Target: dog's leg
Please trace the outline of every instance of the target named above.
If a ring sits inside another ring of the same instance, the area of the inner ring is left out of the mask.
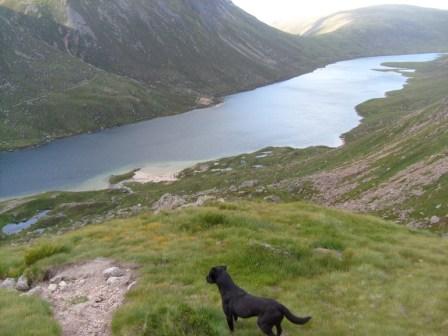
[[[275,336],[275,335],[272,330],[273,329],[273,325],[268,322],[263,316],[260,316],[258,319],[257,323],[260,329],[268,336]]]
[[[276,326],[277,332],[277,336],[281,336],[282,334],[282,330],[281,323],[278,323]]]
[[[227,321],[228,326],[231,332],[235,331],[234,330],[234,325],[233,316],[231,315],[226,315]]]

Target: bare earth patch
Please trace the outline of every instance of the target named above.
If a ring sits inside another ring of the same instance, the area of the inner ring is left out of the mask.
[[[113,261],[106,259],[96,259],[87,263],[68,266],[56,273],[50,281],[41,284],[33,290],[52,304],[55,317],[59,322],[65,336],[106,336],[111,335],[111,322],[113,314],[124,301],[125,295],[135,284],[133,270],[117,265]]]

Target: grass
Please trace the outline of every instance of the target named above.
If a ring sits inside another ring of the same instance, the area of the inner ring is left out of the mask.
[[[430,233],[413,231],[373,217],[356,215],[303,203],[293,203],[276,205],[256,202],[243,202],[160,214],[144,213],[136,217],[92,225],[79,230],[33,242],[30,248],[51,242],[67,248],[65,253],[45,256],[34,262],[31,273],[25,261],[26,249],[22,244],[3,244],[0,248],[0,264],[1,276],[14,275],[27,271],[36,281],[48,268],[66,263],[87,260],[101,256],[139,265],[137,286],[128,294],[125,305],[118,310],[113,319],[113,335],[222,335],[227,333],[225,321],[221,312],[219,294],[216,288],[205,283],[205,276],[212,265],[227,264],[237,283],[253,293],[278,299],[298,314],[311,314],[314,318],[311,324],[301,328],[285,322],[285,329],[288,334],[319,335],[423,335],[443,335],[447,321],[448,263],[444,257],[448,241]],[[237,328],[239,336],[259,335],[254,320],[238,322]],[[340,251],[341,255],[315,253],[316,247]],[[21,305],[21,297],[10,301],[10,306]],[[15,319],[21,319],[21,311]]]
[[[38,299],[33,297],[19,297],[17,294],[0,289],[0,334],[6,336],[24,335],[43,336],[56,336],[61,334],[58,324],[53,320],[51,310],[49,305]]]
[[[41,243],[30,248],[25,251],[24,261],[27,266],[30,266],[34,264],[38,261],[45,258],[61,253],[67,252],[69,250],[66,246],[52,242],[41,242]]]
[[[141,169],[135,169],[128,172],[118,175],[112,175],[109,179],[109,183],[113,185],[115,185],[121,182],[132,179],[134,177],[135,173],[139,171]]]

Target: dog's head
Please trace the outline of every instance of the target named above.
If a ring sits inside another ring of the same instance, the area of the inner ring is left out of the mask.
[[[215,284],[220,275],[227,271],[227,266],[216,266],[212,268],[211,269],[207,277],[206,278],[206,279],[209,284]]]

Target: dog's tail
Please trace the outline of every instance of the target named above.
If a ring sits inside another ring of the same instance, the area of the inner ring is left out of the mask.
[[[305,317],[299,317],[290,312],[289,309],[284,306],[282,306],[282,312],[287,319],[291,322],[295,324],[301,325],[305,324],[309,321],[310,321],[312,317],[311,316]]]

